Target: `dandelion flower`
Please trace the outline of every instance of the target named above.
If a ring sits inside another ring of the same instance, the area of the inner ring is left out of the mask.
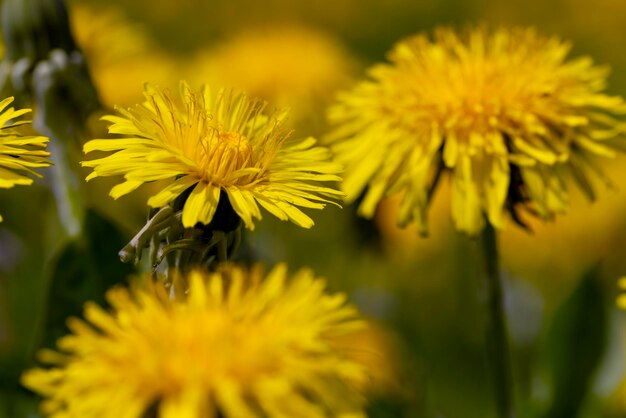
[[[49,139],[42,136],[23,135],[15,129],[21,125],[29,124],[31,122],[26,120],[18,121],[14,120],[25,114],[31,112],[31,109],[20,109],[16,110],[12,107],[6,109],[13,101],[14,97],[8,97],[0,102],[0,188],[11,188],[16,185],[32,185],[33,179],[25,174],[37,177],[42,177],[32,169],[49,166],[51,162],[46,159],[51,154],[44,150]]]
[[[127,19],[121,11],[113,7],[95,7],[83,4],[72,4],[70,10],[71,26],[78,43],[83,51],[89,58],[94,67],[109,65],[118,60],[123,60],[143,53],[153,46],[141,26],[133,23]]]
[[[617,299],[617,305],[622,309],[626,309],[626,293],[622,293]],[[619,289],[623,291],[626,290],[626,277],[621,277],[618,282]]]
[[[110,5],[98,6],[72,2],[70,9],[71,28],[77,43],[85,55],[90,66],[90,74],[93,78],[103,102],[110,107],[116,104],[130,105],[142,99],[140,84],[147,80],[156,83],[168,83],[178,81],[177,70],[182,64],[169,55],[151,40],[145,28],[129,19],[122,11]]]
[[[112,308],[108,312],[93,304],[85,305],[85,321],[71,319],[68,323],[73,333],[58,341],[59,351],[43,351],[40,357],[52,367],[29,370],[23,377],[23,384],[44,396],[42,411],[51,418],[142,417],[149,411],[152,416],[163,418],[245,417],[363,417],[361,396],[356,388],[364,377],[364,370],[360,363],[353,361],[335,340],[358,330],[362,324],[355,310],[346,304],[344,294],[329,295],[324,292],[325,283],[308,270],[300,270],[288,281],[286,266],[280,263],[265,278],[258,267],[247,270],[228,264],[216,273],[194,272],[181,280],[189,283],[189,292],[178,292],[148,279],[145,284],[131,289],[116,288],[108,292],[107,298]]]
[[[359,209],[360,214],[371,217],[383,196],[401,192],[403,196],[397,221],[402,227],[415,220],[422,232],[426,232],[426,209],[441,173],[450,174],[452,215],[458,230],[472,234],[479,233],[487,222],[501,229],[507,211],[519,222],[518,212],[521,207],[545,219],[568,209],[568,199],[565,180],[571,174],[590,199],[595,195],[587,173],[598,170],[596,157],[614,157],[624,125],[616,116],[626,110],[622,98],[603,94],[608,69],[595,66],[589,57],[567,60],[570,45],[556,38],[545,38],[528,29],[497,30],[491,33],[477,27],[459,35],[449,29],[437,29],[433,41],[423,34],[398,42],[389,56],[391,63],[378,65],[369,70],[370,80],[343,94],[330,112],[330,118],[338,126],[329,137],[338,160],[346,165],[343,188],[351,201],[369,186]]]
[[[221,43],[199,55],[192,67],[203,80],[211,80],[220,85],[239,86],[252,95],[263,98],[271,103],[292,108],[299,119],[307,116],[312,120],[319,115],[319,109],[328,104],[334,91],[345,86],[355,66],[353,60],[337,40],[321,31],[304,26],[288,25],[249,29]]]
[[[212,219],[223,191],[247,228],[254,229],[253,218],[261,219],[259,205],[281,220],[288,220],[308,229],[314,222],[296,206],[320,209],[330,202],[327,198],[336,198],[342,195],[339,191],[316,184],[325,181],[338,181],[339,165],[329,161],[330,157],[328,149],[315,147],[316,139],[310,138],[300,141],[288,141],[289,132],[282,128],[282,114],[267,115],[262,113],[264,106],[263,102],[249,98],[243,94],[221,90],[215,95],[206,85],[201,92],[194,92],[183,81],[180,93],[182,104],[176,102],[169,92],[147,85],[145,91],[146,102],[127,110],[117,109],[121,116],[105,116],[104,119],[112,123],[108,132],[124,136],[117,139],[101,139],[89,141],[83,148],[86,153],[94,151],[116,152],[106,157],[84,162],[85,166],[95,168],[86,180],[101,176],[123,175],[126,181],[112,188],[110,195],[117,198],[132,191],[144,183],[159,180],[170,180],[169,184],[148,200],[148,205],[155,208],[164,206],[187,190],[191,190],[183,208],[182,222],[185,227],[193,227],[197,223],[208,224]]]

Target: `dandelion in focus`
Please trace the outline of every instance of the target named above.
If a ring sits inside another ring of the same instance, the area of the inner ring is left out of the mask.
[[[370,80],[341,95],[329,115],[336,128],[328,137],[339,162],[346,165],[343,186],[349,200],[355,200],[367,186],[367,191],[359,208],[360,215],[372,217],[382,197],[398,193],[403,195],[397,221],[402,227],[414,221],[423,234],[427,231],[426,210],[442,173],[450,174],[452,215],[457,229],[473,235],[481,231],[486,221],[495,227],[502,228],[506,211],[521,225],[520,208],[542,218],[549,218],[568,209],[567,177],[571,175],[590,199],[595,197],[589,173],[594,172],[603,177],[597,165],[596,157],[613,157],[625,127],[617,116],[626,111],[623,98],[604,95],[608,68],[595,66],[589,57],[567,60],[571,45],[558,39],[542,37],[531,29],[497,30],[491,33],[480,27],[458,34],[446,28],[436,30],[433,41],[423,34],[398,42],[389,56],[391,63],[377,65],[370,70]]]
[[[189,283],[188,292],[177,290],[176,280],[170,288],[149,279],[131,289],[116,288],[108,292],[107,298],[113,309],[106,311],[94,304],[87,304],[85,311],[86,322],[75,318],[68,323],[73,333],[58,341],[58,351],[42,351],[41,358],[52,367],[30,370],[23,377],[23,383],[43,396],[42,411],[49,417],[83,418],[101,416],[137,418],[145,416],[148,411],[161,418],[198,417],[363,417],[361,396],[356,388],[365,378],[365,369],[335,342],[359,330],[363,325],[356,310],[347,304],[344,294],[329,295],[324,292],[325,283],[308,270],[301,270],[288,279],[286,265],[280,264],[265,276],[258,266],[248,270],[227,264],[215,273],[195,272],[177,279],[178,283]]]
[[[33,183],[33,179],[29,175],[41,178],[41,175],[32,169],[50,166],[50,162],[47,158],[50,154],[45,149],[49,138],[41,136],[25,135],[18,131],[19,126],[30,124],[29,120],[16,121],[16,119],[30,112],[31,109],[16,109],[8,106],[13,102],[14,97],[8,97],[0,102],[0,188],[11,188],[17,185],[29,185]]]
[[[84,166],[93,167],[93,172],[86,178],[123,175],[126,181],[112,188],[110,193],[112,197],[117,198],[130,192],[147,182],[165,180],[170,183],[147,201],[152,208],[163,207],[184,193],[190,191],[183,208],[182,223],[185,227],[211,223],[221,197],[227,197],[230,204],[247,228],[254,229],[253,218],[262,219],[259,205],[281,220],[289,220],[302,227],[309,228],[314,222],[297,207],[321,209],[334,198],[342,197],[342,193],[318,182],[338,181],[339,165],[330,161],[330,154],[327,149],[315,146],[316,140],[311,138],[300,141],[288,140],[290,132],[283,128],[284,114],[278,112],[268,116],[263,113],[264,103],[240,93],[222,90],[214,94],[207,85],[200,92],[192,91],[184,81],[180,88],[180,101],[176,100],[168,90],[161,90],[149,85],[145,89],[146,102],[126,110],[118,108],[119,116],[105,116],[104,120],[112,123],[108,132],[124,136],[117,139],[99,139],[90,141],[83,146],[86,153],[94,151],[114,152],[109,156],[84,162]]]

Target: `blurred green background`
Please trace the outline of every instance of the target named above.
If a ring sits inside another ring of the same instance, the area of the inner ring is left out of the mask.
[[[142,84],[148,81],[175,88],[179,79],[242,88],[276,106],[291,106],[294,136],[322,136],[327,129],[323,113],[336,92],[363,77],[369,64],[385,60],[385,52],[402,37],[443,25],[535,26],[543,35],[555,35],[573,42],[572,56],[591,55],[598,64],[612,66],[608,92],[626,96],[626,55],[623,51],[626,4],[625,0],[483,1],[335,0],[331,2],[286,0],[210,2],[199,0],[77,0],[68,2],[73,28],[105,105],[129,105],[141,99]],[[246,233],[248,255],[270,263],[286,260],[292,270],[307,265],[328,279],[331,289],[346,292],[377,325],[363,336],[363,350],[377,378],[370,395],[370,417],[487,418],[496,416],[484,340],[486,313],[479,244],[455,232],[450,221],[449,198],[443,184],[431,209],[431,237],[419,238],[416,231],[395,228],[395,201],[384,202],[374,221],[358,219],[352,206],[310,213],[317,225],[309,231],[267,216],[253,233]],[[624,314],[616,309],[617,280],[626,270],[626,155],[606,164],[615,188],[600,187],[599,200],[592,205],[574,190],[571,213],[545,225],[532,221],[532,235],[510,224],[500,236],[505,283],[505,305],[512,339],[518,413],[520,417],[575,418],[626,417]],[[33,361],[33,352],[62,334],[64,317],[79,313],[85,298],[101,299],[105,288],[121,280],[131,270],[117,261],[116,252],[145,221],[147,192],[113,201],[107,195],[110,183],[98,180],[87,185],[90,208],[104,218],[88,215],[85,236],[77,240],[63,237],[48,184],[3,191],[0,207],[6,221],[0,225],[0,417],[36,416],[36,400],[16,383],[20,372]],[[111,235],[109,221],[119,232]],[[103,128],[94,122],[94,132]]]

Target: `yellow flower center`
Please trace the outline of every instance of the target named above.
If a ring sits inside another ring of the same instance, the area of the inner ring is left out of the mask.
[[[410,96],[399,90],[386,105],[388,112],[396,115],[401,120],[400,124],[410,130],[428,128],[434,120],[445,131],[455,131],[460,141],[466,141],[471,133],[484,133],[495,130],[508,132],[518,129],[532,129],[540,116],[545,115],[547,109],[558,97],[559,92],[555,83],[559,80],[550,80],[540,70],[545,69],[534,62],[527,64],[518,62],[510,67],[520,70],[508,75],[512,70],[505,69],[493,59],[477,59],[472,64],[482,70],[477,74],[464,67],[440,68],[433,70],[423,70],[422,75],[428,79],[429,83],[420,84]]]
[[[232,176],[242,169],[251,166],[253,155],[253,149],[248,139],[242,134],[218,130],[205,139],[206,150],[201,157],[200,165],[203,171],[203,178],[210,183],[222,185],[226,185],[235,183],[241,176]]]

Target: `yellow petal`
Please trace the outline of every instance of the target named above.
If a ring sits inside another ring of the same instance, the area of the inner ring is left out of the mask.
[[[158,193],[149,198],[148,203],[149,206],[155,208],[161,207],[167,204],[173,200],[199,180],[191,176],[184,176],[173,183],[169,185],[163,189]]]
[[[195,226],[196,223],[208,224],[212,219],[218,205],[220,194],[220,188],[201,182],[195,186],[188,198],[183,209],[182,222],[184,227],[189,228]]]

